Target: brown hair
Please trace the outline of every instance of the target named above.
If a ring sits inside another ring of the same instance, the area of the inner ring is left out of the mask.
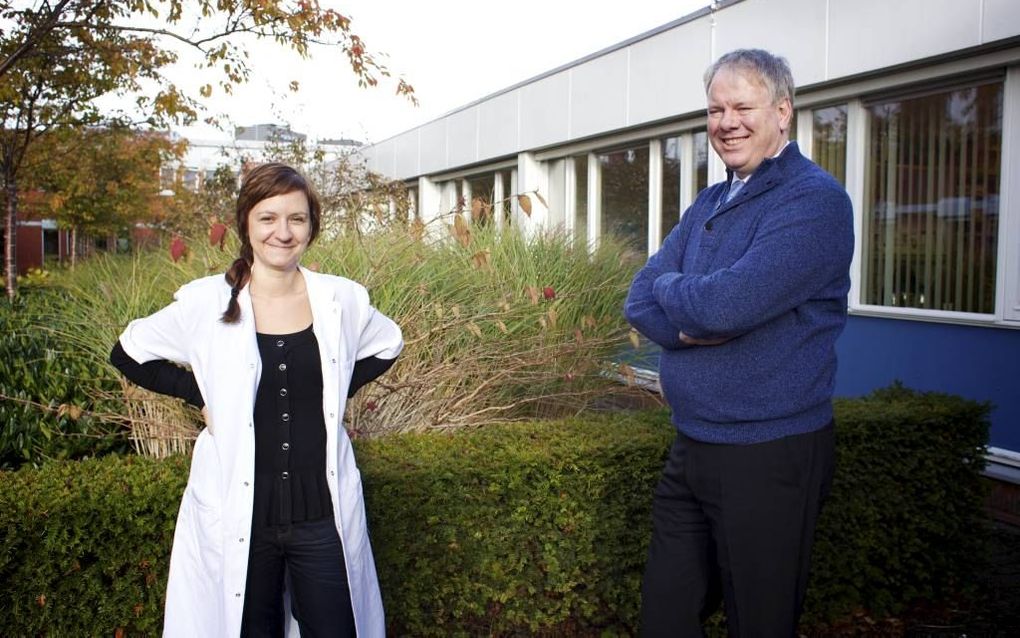
[[[257,165],[244,173],[236,206],[236,229],[241,242],[240,253],[225,274],[225,279],[231,287],[231,298],[227,308],[220,319],[225,323],[237,323],[240,318],[240,308],[237,298],[240,291],[249,282],[254,256],[248,233],[248,217],[251,210],[260,202],[271,197],[299,191],[306,195],[309,209],[311,230],[309,243],[315,240],[320,230],[321,209],[319,199],[307,179],[295,169],[285,164],[272,162]]]

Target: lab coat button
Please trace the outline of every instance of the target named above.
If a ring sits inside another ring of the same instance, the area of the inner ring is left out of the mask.
[[[238,598],[242,597],[241,596],[241,593],[237,592],[236,594],[235,592],[235,597]]]
[[[243,538],[239,538],[239,542],[242,543],[244,542],[244,538],[242,537]]]
[[[332,419],[333,419],[335,415],[334,414],[332,411],[330,414],[329,412],[329,418]]]
[[[247,487],[251,484],[247,481],[244,481],[243,484],[246,488]]]

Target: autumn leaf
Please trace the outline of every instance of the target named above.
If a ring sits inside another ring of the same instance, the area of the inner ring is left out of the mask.
[[[526,215],[530,217],[532,213],[532,205],[529,196],[525,194],[517,195],[518,202],[521,209]]]
[[[541,202],[544,207],[548,208],[548,205],[546,201],[538,191],[536,190],[534,193],[535,197]]]
[[[473,197],[471,205],[471,214],[472,220],[476,222],[480,220],[482,216],[483,210],[483,202],[481,198]]]
[[[634,369],[630,366],[626,364],[621,363],[618,367],[618,371],[628,385],[634,385],[636,382],[636,377]]]
[[[458,214],[454,218],[454,223],[452,227],[452,233],[460,244],[464,247],[468,247],[471,240],[471,234],[467,223],[462,216]]]
[[[545,286],[543,289],[543,297],[547,300],[552,300],[556,298],[556,294],[554,288],[550,286]]]
[[[289,90],[292,92],[298,92],[299,90],[299,82],[295,80],[294,80],[289,83]]]
[[[488,270],[489,264],[490,251],[488,249],[480,251],[471,256],[476,268],[480,270]]]
[[[217,244],[222,251],[224,248],[227,229],[226,225],[220,222],[216,222],[211,225],[209,233],[209,241],[211,246],[216,246]]]
[[[637,331],[632,328],[629,332],[628,337],[632,346],[636,349],[640,348],[640,337]]]
[[[179,236],[175,236],[170,243],[170,254],[173,261],[176,262],[180,260],[187,252],[187,247],[183,239]]]

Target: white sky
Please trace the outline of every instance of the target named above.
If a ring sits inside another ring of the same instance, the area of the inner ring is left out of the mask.
[[[710,0],[516,0],[501,3],[473,0],[319,0],[351,18],[352,31],[363,39],[369,51],[389,54],[385,62],[394,74],[404,76],[415,88],[420,105],[416,107],[394,93],[395,83],[384,83],[373,89],[359,89],[344,56],[319,54],[306,61],[274,45],[253,48],[251,81],[228,97],[214,96],[211,111],[226,113],[235,125],[249,125],[268,122],[285,123],[314,139],[346,137],[374,143],[441,116],[455,108],[689,14],[710,4]],[[204,126],[181,131],[192,137],[227,138],[227,134]],[[301,88],[295,95],[286,90],[290,80],[299,80]],[[187,66],[184,75],[200,85],[194,71]]]

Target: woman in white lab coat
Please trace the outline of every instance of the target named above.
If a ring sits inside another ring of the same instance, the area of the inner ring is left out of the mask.
[[[193,281],[178,289],[173,304],[127,325],[110,359],[130,380],[155,391],[178,396],[203,409],[207,424],[196,440],[188,483],[180,507],[170,562],[163,636],[281,636],[286,635],[383,637],[385,632],[384,614],[366,525],[361,482],[350,441],[341,422],[347,397],[388,368],[403,347],[400,328],[370,305],[366,289],[348,279],[311,272],[299,266],[300,258],[319,232],[320,208],[315,192],[300,174],[284,164],[264,164],[251,169],[244,178],[237,203],[237,230],[242,242],[240,256],[226,273]]]

